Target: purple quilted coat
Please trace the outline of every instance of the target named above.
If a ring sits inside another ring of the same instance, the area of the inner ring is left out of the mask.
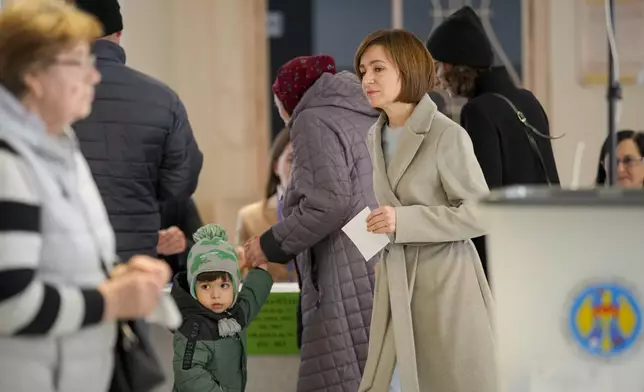
[[[367,263],[352,242],[341,230],[346,223],[367,206],[375,208],[377,204],[373,193],[371,160],[366,146],[367,132],[377,119],[378,113],[371,107],[362,93],[360,83],[356,76],[345,71],[334,75],[325,72],[305,94],[293,112],[290,124],[294,152],[291,179],[284,199],[284,220],[274,226],[261,237],[262,248],[270,261],[288,261],[295,256],[302,283],[302,322],[303,326],[300,370],[297,392],[357,392],[367,357],[374,284],[373,260]]]

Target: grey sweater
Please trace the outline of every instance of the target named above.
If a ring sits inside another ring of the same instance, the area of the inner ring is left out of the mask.
[[[10,93],[0,86],[0,390],[41,391],[83,391],[90,385],[92,390],[101,392],[107,390],[112,370],[112,349],[115,338],[115,324],[102,322],[103,298],[95,287],[105,279],[100,262],[106,261],[108,270],[115,257],[114,237],[103,205],[86,163],[79,151],[71,130],[60,136],[49,136],[39,118],[29,113]]]

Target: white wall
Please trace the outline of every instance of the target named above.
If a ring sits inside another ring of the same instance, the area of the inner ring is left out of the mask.
[[[534,66],[544,65],[536,72],[547,75],[543,80],[547,80],[547,94],[538,93],[547,108],[553,134],[566,133],[566,137],[553,143],[561,179],[564,185],[570,184],[572,173],[575,150],[579,141],[585,141],[581,175],[581,185],[591,185],[595,178],[599,150],[607,131],[606,86],[584,87],[579,84],[577,70],[577,40],[575,26],[577,0],[548,0],[549,15],[535,28],[541,32],[543,28],[548,29],[546,53],[534,53],[533,56],[548,56],[545,62],[535,59]],[[182,93],[193,90],[183,84],[188,66],[182,66],[182,75],[178,71],[178,62],[187,64],[194,60],[196,68],[203,59],[177,59],[178,52],[186,53],[176,45],[192,45],[185,42],[177,42],[177,34],[172,32],[177,28],[177,21],[173,19],[172,0],[121,0],[125,24],[123,44],[127,51],[128,64],[161,79]],[[624,97],[619,128],[644,129],[644,87],[624,87]],[[542,5],[546,0],[536,0]],[[632,50],[644,50],[644,48],[632,48]],[[606,45],[603,41],[597,45]]]
[[[124,22],[122,44],[126,52],[128,65],[163,81],[178,93],[187,109],[194,134],[204,155],[204,164],[195,198],[203,220],[222,224],[231,234],[235,231],[237,211],[244,205],[260,199],[267,175],[269,124],[268,63],[265,18],[266,4],[264,0],[120,0]]]
[[[128,65],[144,72],[176,88],[175,82],[173,53],[174,45],[173,37],[172,0],[119,0],[123,17],[124,28],[121,43],[126,51]]]
[[[578,55],[575,22],[577,0],[550,0],[550,54],[549,59],[550,83],[549,102],[548,106],[551,128],[555,134],[566,133],[566,137],[553,143],[561,180],[566,186],[571,181],[575,151],[578,141],[585,141],[581,178],[581,183],[589,185],[593,183],[596,174],[599,151],[608,131],[606,86],[590,87],[583,87],[578,83],[577,65]],[[618,129],[630,128],[644,131],[644,87],[624,86],[622,112]],[[644,46],[629,48],[635,50],[644,50]],[[606,42],[598,42],[597,45],[607,45]]]

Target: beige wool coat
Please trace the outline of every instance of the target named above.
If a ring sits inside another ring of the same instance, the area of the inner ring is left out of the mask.
[[[395,153],[386,168],[382,147],[382,130],[387,118],[383,114],[368,133],[368,144],[374,168],[374,188],[379,204],[393,206],[396,211],[396,230],[392,237],[392,243],[383,251],[375,291],[368,358],[359,392],[387,392],[397,362],[403,392],[496,392],[495,345],[491,318],[493,301],[477,252],[470,239],[485,234],[476,206],[477,199],[488,194],[488,188],[474,153],[471,140],[463,128],[439,112],[427,94],[417,105],[399,137]]]

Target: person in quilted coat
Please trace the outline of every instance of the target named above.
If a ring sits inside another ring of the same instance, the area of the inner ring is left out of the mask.
[[[367,132],[377,119],[379,113],[370,106],[361,90],[360,82],[354,74],[347,72],[336,73],[334,58],[327,56],[308,56],[293,59],[280,68],[272,89],[280,114],[291,131],[293,158],[291,175],[284,197],[283,220],[258,237],[251,238],[245,245],[247,260],[257,266],[266,261],[285,263],[295,258],[301,285],[302,338],[301,357],[297,392],[357,391],[367,358],[369,329],[375,280],[372,260],[367,261],[341,229],[350,220],[366,207],[377,207],[372,184],[372,167],[366,144]]]

